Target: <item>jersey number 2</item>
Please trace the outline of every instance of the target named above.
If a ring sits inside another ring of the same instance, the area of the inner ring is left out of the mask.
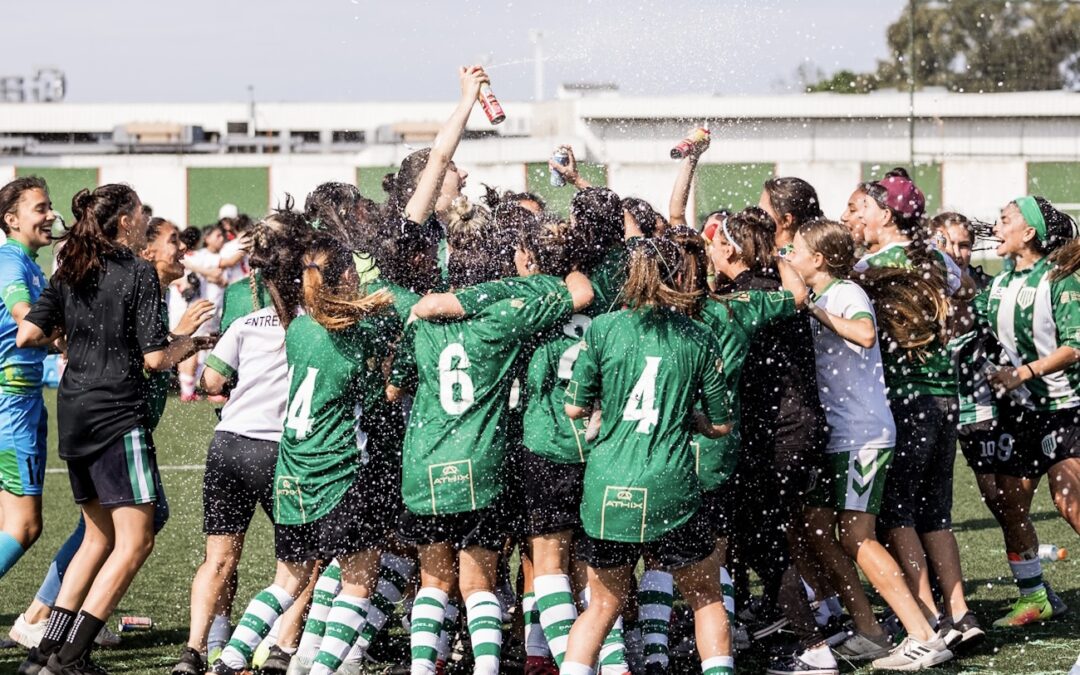
[[[318,369],[308,367],[306,376],[296,391],[288,405],[285,423],[285,427],[294,430],[297,441],[304,440],[311,431],[311,409]],[[292,370],[290,367],[289,376],[289,381],[292,382]]]
[[[471,365],[462,343],[451,343],[440,353],[438,365],[440,389],[440,402],[447,414],[456,416],[463,414],[474,402],[474,385],[466,370]]]
[[[650,433],[658,421],[658,410],[656,406],[656,383],[661,357],[647,356],[645,368],[634,387],[623,411],[623,421],[637,421],[636,431],[640,433]]]

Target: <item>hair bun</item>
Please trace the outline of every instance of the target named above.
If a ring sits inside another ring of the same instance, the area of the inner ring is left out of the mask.
[[[91,209],[94,201],[94,197],[90,190],[84,188],[75,194],[72,199],[72,213],[76,221],[82,220],[87,211]]]

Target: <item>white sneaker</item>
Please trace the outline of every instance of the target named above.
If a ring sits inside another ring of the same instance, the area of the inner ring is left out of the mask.
[[[48,621],[44,620],[36,623],[31,623],[26,620],[24,614],[20,613],[9,632],[9,637],[17,643],[28,649],[37,647],[44,635]]]
[[[99,646],[105,648],[111,648],[119,646],[121,643],[121,637],[109,629],[107,625],[103,625],[95,639],[95,643]]]
[[[363,664],[355,661],[344,661],[335,672],[335,675],[363,675],[365,671]]]
[[[1078,656],[1076,663],[1072,667],[1068,673],[1068,675],[1080,675],[1080,656]]]
[[[908,635],[903,642],[891,651],[888,655],[873,661],[872,665],[875,669],[905,671],[913,671],[934,666],[949,660],[954,656],[946,646],[943,639],[939,636],[935,636],[931,641],[923,642]]]
[[[892,645],[887,636],[882,635],[880,639],[875,639],[856,631],[834,649],[837,655],[849,661],[864,661],[882,658],[890,653]]]

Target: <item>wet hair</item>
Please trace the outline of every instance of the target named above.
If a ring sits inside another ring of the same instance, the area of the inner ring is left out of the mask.
[[[301,305],[302,295],[301,268],[300,261],[305,252],[312,235],[310,224],[303,215],[293,210],[294,203],[291,195],[286,194],[285,204],[251,227],[251,243],[248,251],[250,267],[257,270],[271,297],[280,321],[286,329]],[[256,274],[251,274],[249,278],[254,308],[259,306]]]
[[[541,273],[562,277],[570,273],[576,263],[575,254],[580,252],[580,244],[575,241],[577,230],[558,218],[549,216],[530,219],[523,223],[518,235],[519,248],[531,255]]]
[[[470,203],[465,197],[458,197],[452,204],[447,218],[446,235],[449,252],[447,266],[450,286],[460,288],[501,278],[505,269],[499,254],[505,243],[496,236],[492,213],[481,205]]]
[[[426,148],[411,153],[402,161],[401,166],[396,173],[389,173],[384,176],[382,183],[382,187],[389,197],[384,206],[384,217],[391,217],[402,214],[409,200],[415,191],[420,177],[429,160],[431,150]]]
[[[347,247],[355,251],[372,252],[379,235],[379,220],[378,207],[372,200],[365,198],[354,185],[338,182],[327,182],[319,185],[306,197],[304,214],[313,229],[326,232],[339,239]]]
[[[903,235],[911,240],[907,247],[908,257],[913,266],[933,275],[942,277],[941,283],[943,288],[945,270],[941,269],[937,259],[932,253],[933,249],[930,230],[923,215],[919,213],[906,215],[888,205],[886,188],[878,181],[859,183],[858,189],[872,199],[879,207],[888,211],[891,215],[891,221]],[[903,178],[914,183],[904,167],[896,167],[885,174],[883,180],[892,177]]]
[[[194,250],[201,239],[201,231],[196,227],[188,227],[180,231],[179,237],[181,242],[185,245],[188,250]]]
[[[730,234],[732,242],[741,250],[738,254],[741,261],[752,271],[759,272],[773,267],[773,250],[775,243],[775,221],[762,209],[756,206],[750,206],[727,218],[725,228],[718,228],[717,234],[726,237]]]
[[[58,268],[55,274],[59,280],[73,287],[78,287],[92,274],[103,270],[103,257],[121,252],[125,249],[116,242],[121,217],[133,215],[140,201],[135,191],[129,186],[121,184],[106,184],[92,190],[82,189],[72,199],[72,211],[76,221],[62,238],[63,244],[58,253]]]
[[[30,190],[39,189],[49,195],[48,188],[45,180],[37,176],[27,176],[14,179],[0,189],[0,228],[6,235],[10,231],[4,217],[8,214],[15,214],[23,193]]]
[[[658,214],[649,203],[639,198],[630,197],[622,199],[621,208],[628,213],[632,217],[644,236],[648,237],[652,237],[656,234]]]
[[[628,257],[628,275],[622,290],[622,296],[628,306],[636,310],[648,306],[664,307],[689,315],[697,309],[701,294],[684,292],[678,288],[677,276],[682,266],[682,250],[673,242],[666,238],[637,237],[627,241]]]
[[[603,258],[609,249],[620,244],[624,238],[623,207],[617,194],[608,188],[598,187],[589,187],[577,192],[571,201],[570,210],[573,225],[581,230],[587,237],[587,249],[584,253],[583,264],[586,270],[590,269]]]
[[[849,277],[856,259],[854,241],[850,231],[843,225],[835,221],[819,218],[802,224],[797,231],[803,238],[811,252],[823,255],[826,270],[833,278],[844,279]]]
[[[535,193],[529,192],[515,192],[510,190],[506,190],[500,194],[496,189],[491,187],[483,183],[485,193],[482,200],[488,208],[494,210],[499,203],[515,203],[519,205],[523,201],[532,201],[536,203],[542,212],[546,210],[546,203],[544,199]]]
[[[709,293],[708,280],[708,259],[706,251],[706,243],[702,236],[692,227],[685,225],[680,225],[667,230],[664,236],[678,246],[682,253],[682,257],[676,277],[678,288],[682,292],[697,295],[695,306],[688,312],[691,316],[697,316],[700,312],[701,304]]]
[[[874,307],[879,335],[886,346],[882,351],[888,351],[891,345],[904,351],[909,360],[924,361],[935,346],[946,344],[951,306],[938,284],[922,272],[913,269],[890,267],[868,268],[858,275],[856,281],[866,292]]]
[[[805,180],[795,177],[779,177],[766,180],[763,186],[773,209],[781,219],[789,214],[793,220],[793,229],[797,229],[803,224],[811,220],[823,217],[819,199],[815,188]]]
[[[1072,217],[1056,209],[1045,197],[1035,196],[1035,200],[1045,223],[1046,231],[1046,240],[1041,240],[1037,238],[1032,241],[1033,248],[1042,255],[1050,254],[1076,237],[1076,224]]]
[[[390,293],[384,289],[371,294],[362,293],[354,284],[342,283],[347,271],[354,268],[353,252],[329,234],[318,233],[313,235],[301,258],[302,276],[302,305],[309,316],[328,331],[342,331],[383,310],[391,304],[393,299]]]
[[[443,235],[443,227],[432,219],[420,224],[414,223],[400,215],[380,221],[377,229],[378,236],[372,252],[383,279],[421,294],[431,291],[439,280],[438,260],[431,252],[438,244]]]

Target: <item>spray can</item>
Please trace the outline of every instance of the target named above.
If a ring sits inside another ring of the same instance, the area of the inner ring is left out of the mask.
[[[1067,555],[1066,549],[1050,544],[1041,544],[1038,551],[1040,560],[1047,561],[1060,561],[1066,559]]]
[[[153,627],[153,623],[150,617],[128,616],[122,616],[119,621],[118,626],[118,631],[123,632],[140,631],[149,630]]]
[[[567,166],[569,162],[569,154],[565,147],[559,147],[553,152],[551,160],[555,163],[563,166]],[[556,187],[561,187],[565,185],[565,180],[559,172],[553,169],[549,168],[550,176],[550,185]]]
[[[504,121],[506,117],[501,105],[488,84],[483,84],[480,89],[479,96],[479,102],[484,112],[492,125],[497,125]]]
[[[683,139],[671,149],[670,153],[671,159],[681,159],[689,155],[695,147],[708,140],[710,136],[710,131],[705,127],[700,127],[693,130],[687,137]]]

